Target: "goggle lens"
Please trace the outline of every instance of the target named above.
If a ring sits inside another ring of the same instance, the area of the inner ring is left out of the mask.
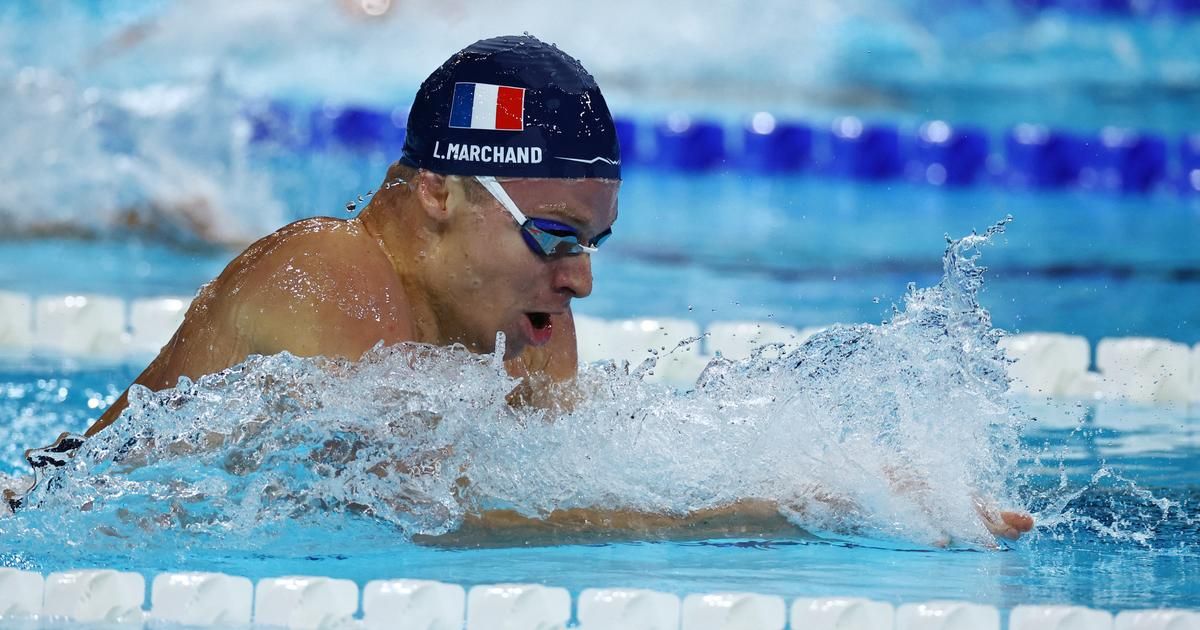
[[[611,228],[596,237],[590,245],[584,245],[581,240],[577,231],[571,226],[547,219],[530,218],[520,227],[527,243],[534,252],[543,256],[553,256],[572,255],[594,252],[599,245],[611,235]]]

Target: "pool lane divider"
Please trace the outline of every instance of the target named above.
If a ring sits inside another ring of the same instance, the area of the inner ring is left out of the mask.
[[[1143,194],[1166,188],[1184,194],[1200,194],[1200,133],[1183,133],[1173,137],[1150,131],[1111,126],[1088,132],[1024,123],[997,130],[930,119],[918,124],[899,124],[856,116],[840,116],[823,124],[760,111],[742,116],[738,122],[674,112],[657,119],[618,117],[615,121],[625,167],[694,173],[729,171],[770,175],[802,175],[867,182],[905,180],[935,187],[962,187],[988,184],[1019,189],[1085,189],[1120,194]],[[247,104],[242,110],[251,130],[251,143],[294,154],[342,150],[363,154],[398,155],[405,139],[406,109],[377,110],[357,105],[320,105],[314,108],[277,101]]]
[[[149,609],[145,609],[146,583],[142,574],[112,570],[79,570],[42,574],[0,567],[0,624],[28,622],[54,625],[89,624],[136,627],[162,624],[195,627],[274,627],[303,630],[336,628],[478,630],[579,627],[588,630],[721,630],[739,628],[767,630],[1002,630],[1000,610],[990,605],[948,600],[906,603],[896,607],[889,603],[854,597],[794,598],[790,603],[780,596],[740,592],[694,593],[683,596],[643,589],[588,588],[573,600],[567,589],[537,584],[493,584],[470,587],[425,580],[394,579],[369,581],[361,591],[354,581],[316,576],[290,576],[260,579],[255,585],[245,577],[199,572],[160,573],[151,581]],[[1170,609],[1128,610],[1117,613],[1077,606],[1020,605],[1010,611],[1007,630],[1200,630],[1200,611]]]
[[[1013,391],[1033,397],[1087,400],[1121,399],[1137,403],[1181,405],[1200,404],[1200,343],[1193,347],[1165,339],[1134,337],[1101,339],[1094,349],[1084,337],[1053,333],[1025,333],[1007,336],[1000,342],[1011,362],[1009,370]],[[0,357],[64,357],[102,361],[148,361],[166,344],[182,320],[191,299],[184,297],[143,298],[130,300],[104,295],[29,295],[0,291]],[[693,383],[715,355],[741,360],[765,345],[767,354],[793,350],[823,327],[795,328],[768,322],[738,321],[713,322],[704,327],[687,319],[655,318],[612,320],[576,315],[580,360],[586,363],[609,360],[628,361],[633,369],[651,357],[658,361],[648,379],[683,387]]]

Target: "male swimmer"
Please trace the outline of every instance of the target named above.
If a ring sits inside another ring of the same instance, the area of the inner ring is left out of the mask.
[[[454,55],[423,82],[411,108],[402,156],[388,171],[384,184],[356,219],[315,218],[293,223],[253,244],[198,293],[178,331],[135,382],[154,391],[174,386],[181,375],[194,379],[240,363],[253,353],[358,358],[378,343],[419,342],[438,345],[460,344],[477,353],[493,352],[498,330],[506,334],[505,357],[509,374],[523,377],[526,388],[518,398],[538,404],[549,385],[575,377],[578,357],[570,300],[588,296],[592,289],[590,257],[611,233],[616,217],[621,162],[616,130],[605,101],[592,76],[578,62],[555,47],[528,36],[482,39]],[[501,529],[558,533],[633,531],[657,537],[797,533],[771,502],[748,501],[683,517],[622,511],[566,510],[536,521],[506,511],[469,516],[465,530]],[[980,513],[992,534],[1014,538],[1032,527],[1030,516],[981,508]],[[30,463],[52,464],[68,456],[78,437],[65,436],[53,447],[32,452]],[[127,404],[126,393],[86,431],[89,437],[111,425]]]

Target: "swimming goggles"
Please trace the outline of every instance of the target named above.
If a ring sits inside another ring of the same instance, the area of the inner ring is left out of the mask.
[[[526,243],[535,254],[544,257],[571,255],[596,252],[600,244],[612,234],[611,227],[598,235],[588,244],[584,243],[578,231],[572,226],[548,219],[526,217],[496,179],[492,176],[476,176],[475,178],[512,216],[519,226]]]

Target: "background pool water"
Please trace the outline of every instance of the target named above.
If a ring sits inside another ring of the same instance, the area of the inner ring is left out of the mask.
[[[624,184],[616,233],[603,254],[595,256],[596,291],[576,306],[581,312],[611,317],[672,315],[708,319],[772,317],[797,326],[842,321],[877,321],[911,280],[923,284],[939,276],[944,237],[981,229],[1011,214],[1015,220],[1003,239],[985,251],[983,261],[990,269],[986,302],[999,326],[1011,330],[1053,330],[1088,336],[1146,335],[1192,342],[1200,340],[1200,252],[1187,238],[1200,232],[1200,213],[1179,199],[1110,199],[1077,192],[1003,193],[993,190],[931,191],[912,184],[869,186],[804,177],[776,178],[730,174],[703,175],[633,172]],[[221,270],[234,253],[223,249],[180,249],[151,242],[42,239],[7,242],[0,250],[0,279],[7,289],[32,292],[91,292],[131,296],[190,294]],[[377,174],[364,169],[359,181],[345,185],[308,209],[341,208],[345,201],[370,190]],[[1031,293],[1042,296],[1038,302],[1018,299]]]
[[[624,184],[614,236],[593,260],[594,294],[574,304],[579,313],[604,317],[679,317],[706,323],[719,320],[770,320],[794,326],[818,326],[836,322],[877,322],[887,317],[910,281],[926,286],[940,277],[945,238],[983,229],[1010,214],[1015,220],[1002,239],[985,249],[981,263],[990,268],[983,300],[997,326],[1013,332],[1053,331],[1086,336],[1094,342],[1105,336],[1153,336],[1193,344],[1200,341],[1200,250],[1191,237],[1200,234],[1200,213],[1192,201],[1171,196],[1111,198],[1076,191],[1008,192],[989,188],[943,191],[906,183],[867,185],[816,178],[733,174],[684,174],[634,170]],[[224,268],[234,251],[212,247],[184,249],[142,241],[40,239],[12,241],[0,246],[0,287],[35,294],[80,292],[127,296],[190,295]],[[297,218],[321,212],[336,216],[348,201],[374,188],[381,168],[329,183],[316,200],[297,195],[287,203]]]
[[[604,87],[615,112],[638,123],[643,140],[673,112],[719,121],[731,133],[731,158],[697,170],[682,170],[648,157],[627,167],[614,236],[594,259],[595,291],[576,311],[605,318],[664,316],[698,321],[753,320],[805,326],[886,320],[911,281],[925,287],[939,280],[945,241],[1014,217],[1006,233],[983,252],[989,271],[981,299],[999,328],[1101,337],[1150,335],[1196,345],[1200,335],[1200,186],[1186,186],[1186,134],[1200,131],[1200,18],[1167,2],[1133,3],[1114,13],[1112,2],[768,2],[749,12],[739,2],[711,2],[702,13],[685,2],[593,4],[552,8],[524,0],[497,16],[485,2],[400,3],[380,21],[360,14],[354,4],[319,0],[238,5],[21,0],[0,6],[0,181],[0,290],[38,295],[84,293],[137,297],[189,295],[223,268],[242,244],[292,220],[315,215],[351,216],[346,206],[379,185],[397,140],[350,148],[287,135],[256,142],[247,112],[271,103],[310,123],[347,104],[401,114],[420,79],[450,53],[478,37],[530,30],[580,56]],[[1200,607],[1200,415],[1192,408],[1024,400],[1027,487],[1020,490],[1042,527],[1006,551],[938,550],[902,541],[837,536],[822,540],[651,542],[538,546],[516,540],[504,548],[457,550],[413,546],[381,524],[351,517],[264,533],[262,540],[196,540],[176,545],[157,540],[0,538],[0,565],[50,571],[86,565],[143,570],[219,570],[255,578],[290,573],[369,579],[402,576],[470,584],[523,580],[579,589],[607,584],[674,591],[745,590],[791,596],[849,594],[896,602],[957,597],[1000,605],[1068,602],[1104,608]],[[1082,135],[1113,125],[1151,132],[1170,142],[1169,167],[1148,191],[1119,192],[1075,178],[1045,187],[1013,186],[1002,164],[968,186],[938,186],[908,173],[864,179],[815,167],[778,175],[747,167],[733,158],[746,119],[763,110],[825,132],[846,114],[914,136],[922,122],[938,119],[983,130],[997,155],[1014,124],[1031,123]],[[0,475],[25,474],[22,451],[88,425],[144,367],[140,362],[95,363],[60,357],[0,358]],[[197,229],[186,211],[198,199],[211,229]]]

